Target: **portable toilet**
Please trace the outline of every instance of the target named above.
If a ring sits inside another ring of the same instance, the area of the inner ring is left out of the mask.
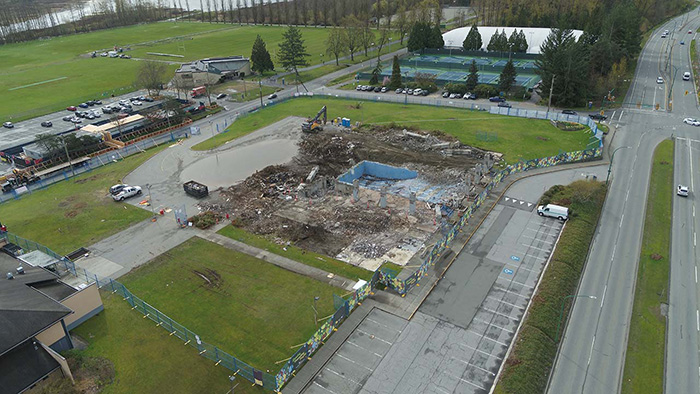
[[[341,123],[342,126],[345,127],[351,127],[350,120],[349,118],[342,118]]]

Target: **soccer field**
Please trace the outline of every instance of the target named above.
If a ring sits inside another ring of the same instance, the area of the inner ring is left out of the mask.
[[[104,51],[116,46],[132,48],[126,52],[133,57],[157,58],[173,62],[187,61],[205,57],[228,55],[242,55],[248,57],[255,37],[259,33],[265,40],[273,57],[285,27],[257,26],[247,26],[178,22],[160,22],[61,37],[2,46],[0,54],[0,118],[2,122],[9,120],[17,121],[62,109],[70,105],[76,105],[85,100],[126,93],[133,90],[139,61],[104,57],[90,58],[92,51]],[[325,38],[329,30],[316,28],[301,28],[310,56],[309,60],[312,64],[321,62]],[[179,53],[185,58],[149,56],[145,52]],[[178,67],[175,63],[168,66],[169,75]]]

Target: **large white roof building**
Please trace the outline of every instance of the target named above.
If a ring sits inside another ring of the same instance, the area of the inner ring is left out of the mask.
[[[528,43],[528,49],[527,53],[540,54],[540,45],[545,41],[551,30],[550,28],[514,27],[478,26],[478,30],[481,35],[483,44],[484,51],[493,35],[497,29],[499,33],[505,29],[508,38],[514,30],[518,31],[523,30]],[[447,48],[452,47],[462,47],[463,42],[472,26],[468,26],[449,31],[443,34],[443,39]],[[581,30],[573,30],[574,37],[578,40],[584,31]]]

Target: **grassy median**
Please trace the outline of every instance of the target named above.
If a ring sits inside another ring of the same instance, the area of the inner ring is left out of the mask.
[[[440,130],[455,136],[465,144],[503,153],[506,161],[510,163],[516,162],[520,158],[531,159],[555,155],[562,151],[585,150],[591,133],[579,131],[562,131],[551,125],[549,121],[490,114],[486,112],[460,109],[419,105],[406,105],[394,103],[358,101],[325,97],[295,99],[271,106],[242,118],[233,123],[226,132],[217,135],[194,146],[193,150],[206,150],[216,148],[230,141],[281,120],[289,116],[300,116],[307,117],[315,115],[322,106],[327,105],[329,119],[339,117],[348,117],[353,122],[387,124],[394,123],[407,126],[415,126],[425,130]],[[488,142],[484,137],[484,132],[488,132]]]
[[[495,393],[500,394],[508,393],[517,394],[540,393],[544,392],[556,353],[558,344],[555,340],[562,301],[567,295],[575,294],[595,231],[605,197],[606,189],[604,183],[592,181],[578,181],[566,186],[555,186],[545,193],[540,203],[553,203],[570,207],[572,214],[563,231],[534,299],[515,344],[495,389]],[[568,302],[562,323],[563,327],[571,306]]]
[[[661,314],[661,304],[668,304],[668,288],[670,269],[669,261],[673,189],[673,162],[674,144],[672,140],[666,140],[659,144],[654,153],[652,171],[650,180],[643,236],[636,284],[633,310],[631,318],[622,389],[622,393],[663,392],[666,317]]]

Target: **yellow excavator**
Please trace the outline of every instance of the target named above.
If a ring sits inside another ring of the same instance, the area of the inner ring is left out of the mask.
[[[321,109],[313,119],[309,118],[302,124],[302,132],[313,132],[322,131],[324,126],[327,122],[327,109],[325,105]]]

